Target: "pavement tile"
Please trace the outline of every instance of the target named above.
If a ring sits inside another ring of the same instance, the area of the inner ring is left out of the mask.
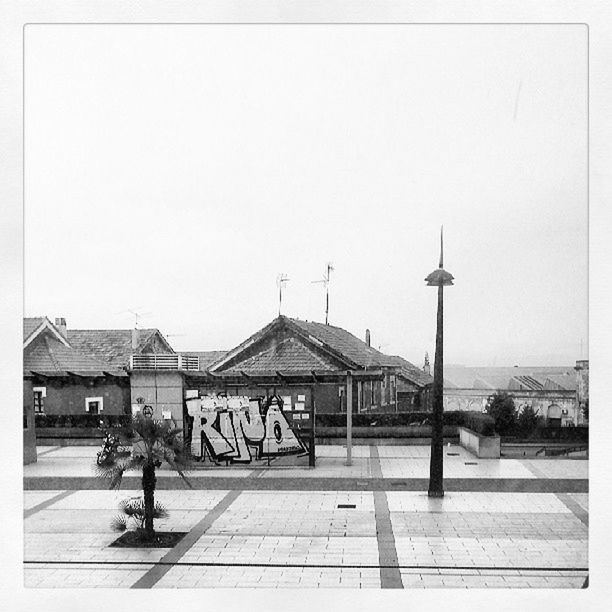
[[[381,571],[376,565],[393,560],[379,554],[379,543],[393,536],[403,588],[580,588],[587,572],[571,572],[569,568],[587,568],[587,526],[553,493],[449,492],[441,499],[431,499],[422,491],[386,491],[392,532],[378,534],[373,491],[248,491],[243,491],[169,571],[154,586],[179,588],[218,587],[296,588],[381,588]],[[29,587],[132,587],[168,550],[164,549],[112,549],[107,547],[118,535],[107,528],[121,498],[140,495],[140,490],[75,490],[24,519],[24,553],[26,561],[64,561],[66,565],[26,563],[23,582]],[[375,457],[369,447],[355,447],[353,466],[344,466],[345,448],[331,445],[320,453],[316,470],[292,469],[260,471],[261,478],[293,478],[298,488],[300,476],[372,478],[376,460],[383,475],[392,478],[422,478],[428,474],[429,448],[416,446],[379,446]],[[587,478],[588,461],[524,460],[478,460],[476,466],[464,465],[474,457],[456,446],[446,450],[460,453],[457,457],[445,457],[445,477],[480,479],[538,478],[531,467],[556,480]],[[229,490],[190,490],[182,488],[157,490],[156,497],[170,509],[170,517],[157,523],[158,530],[189,530],[223,499]],[[42,455],[36,467],[24,466],[25,475],[84,475],[90,468],[98,448],[65,447]],[[24,509],[31,509],[54,498],[62,489],[24,492]],[[251,474],[253,470],[216,468],[203,472],[223,478]],[[568,492],[565,499],[587,512],[588,494]],[[251,563],[247,566],[189,565],[199,563]],[[107,565],[89,564],[85,561],[107,561]],[[349,568],[353,565],[372,565],[372,568]],[[285,564],[280,568],[265,566],[271,563]],[[541,568],[536,572],[512,568]],[[356,508],[337,508],[352,503]],[[161,470],[161,479],[171,475]],[[307,567],[287,567],[293,563]]]

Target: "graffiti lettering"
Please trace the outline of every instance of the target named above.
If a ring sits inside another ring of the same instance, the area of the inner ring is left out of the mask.
[[[200,398],[190,398],[186,400],[188,414],[193,417],[193,427],[191,437],[191,451],[193,456],[204,458],[206,453],[214,460],[225,460],[234,463],[249,463],[253,460],[252,449],[256,458],[305,453],[306,449],[291,429],[282,410],[282,400],[277,396],[266,398],[252,398],[241,396],[206,395]]]

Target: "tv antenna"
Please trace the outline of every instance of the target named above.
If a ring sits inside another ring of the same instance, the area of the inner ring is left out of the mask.
[[[289,277],[284,273],[280,273],[277,277],[277,284],[279,288],[279,308],[278,315],[281,316],[282,296],[284,284],[290,281]]]
[[[311,282],[315,284],[323,283],[325,287],[326,297],[325,320],[325,324],[328,325],[329,299],[329,293],[330,273],[335,270],[331,262],[328,262],[326,266],[326,273],[323,279],[312,281]]]
[[[144,318],[149,316],[153,313],[149,312],[142,312],[140,307],[133,309],[127,309],[114,314],[122,314],[129,313],[133,315],[135,319],[134,328],[138,330],[138,323],[140,318]]]

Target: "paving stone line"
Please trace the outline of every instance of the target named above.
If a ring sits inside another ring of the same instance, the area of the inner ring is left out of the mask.
[[[556,493],[555,495],[573,514],[577,518],[586,526],[588,527],[589,522],[588,519],[588,512],[586,511],[575,501],[566,493]]]
[[[297,477],[293,478],[285,477],[209,477],[191,476],[190,481],[194,490],[287,491],[427,491],[429,482],[428,478],[391,478]],[[568,478],[490,478],[444,478],[445,490],[451,492],[473,492],[582,493],[588,492],[588,479]],[[24,478],[24,490],[36,490],[40,491],[64,489],[79,490],[100,490],[109,488],[106,483],[95,477],[64,477],[34,476]],[[176,479],[169,477],[158,477],[157,490],[176,489]],[[123,486],[137,490],[141,485],[139,477],[129,476],[123,479]]]
[[[381,588],[403,588],[402,577],[398,565],[398,556],[392,526],[386,491],[373,491],[375,511],[376,531],[379,556]],[[371,445],[370,450],[372,472],[373,478],[382,478],[382,473],[377,446]]]
[[[178,544],[160,559],[160,564],[155,565],[133,584],[131,588],[151,588],[166,574],[228,508],[234,502],[241,492],[235,490],[230,492],[211,510],[207,514]]]
[[[544,479],[548,479],[548,476],[538,468],[534,466],[531,462],[532,461],[525,460],[521,460],[521,463],[533,474],[538,478]]]
[[[24,509],[24,519],[26,519],[38,512],[47,508],[53,504],[77,492],[74,490],[64,490],[58,494],[28,509]]]

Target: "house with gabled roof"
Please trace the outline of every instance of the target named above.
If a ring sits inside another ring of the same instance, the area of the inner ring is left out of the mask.
[[[305,382],[302,389],[299,385],[275,391],[284,394],[285,404],[290,398],[292,406],[308,403],[308,394],[313,392],[318,412],[337,412],[346,410],[346,385],[341,383],[310,386],[307,382],[337,379],[342,373],[351,372],[355,374],[373,372],[382,372],[375,380],[358,380],[358,375],[353,382],[353,412],[365,412],[379,410],[396,410],[398,406],[398,394],[402,394],[404,404],[421,406],[426,404],[426,396],[433,379],[401,357],[385,355],[348,331],[336,326],[286,317],[281,315],[211,364],[208,368],[209,375],[223,377],[259,377],[271,375],[299,380],[301,376]],[[197,377],[188,372],[193,387]]]
[[[67,337],[65,319],[57,318],[54,324],[46,317],[24,318],[23,325],[24,335],[23,352],[24,402],[31,402],[35,414],[72,416],[89,415],[121,415],[129,412],[130,400],[130,386],[127,372],[97,355],[79,350]]]
[[[150,354],[175,354],[175,351],[158,329],[113,329],[79,330],[67,329],[66,337],[72,347],[84,354],[90,355],[116,368],[125,369],[129,367],[130,359],[133,355]]]

